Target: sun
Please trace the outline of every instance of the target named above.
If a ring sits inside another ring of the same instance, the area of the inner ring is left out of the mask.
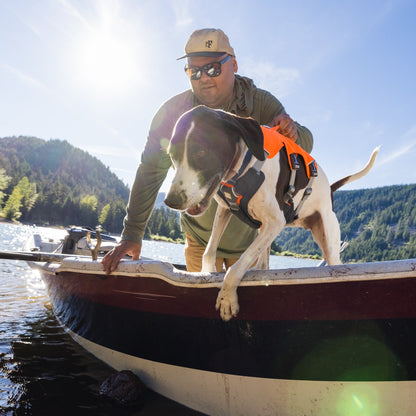
[[[89,39],[86,40],[80,52],[81,74],[83,79],[90,87],[98,92],[113,94],[121,93],[125,92],[134,81],[135,76],[137,75],[136,62],[133,49],[129,47],[127,43],[120,40],[110,33],[103,33],[97,32],[90,35]]]
[[[84,25],[83,30],[76,35],[71,54],[71,75],[77,87],[82,89],[86,93],[100,99],[126,95],[139,83],[139,52],[137,38],[135,33],[126,29],[126,24],[115,15],[110,13],[105,13],[103,18],[99,21],[89,23]]]

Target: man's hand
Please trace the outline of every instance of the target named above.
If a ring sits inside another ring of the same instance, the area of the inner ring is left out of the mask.
[[[274,118],[270,124],[270,127],[274,127],[279,126],[279,133],[294,141],[295,143],[297,140],[297,129],[295,124],[288,114],[280,114]]]
[[[138,260],[140,256],[142,244],[132,241],[127,240],[123,240],[118,244],[110,251],[104,256],[101,262],[103,265],[104,270],[106,274],[109,274],[115,270],[120,260],[126,255],[130,255],[132,258],[132,260]]]

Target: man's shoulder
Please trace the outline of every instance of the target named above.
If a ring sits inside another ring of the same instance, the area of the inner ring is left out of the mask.
[[[156,113],[154,117],[152,122],[151,131],[160,131],[161,128],[164,132],[166,130],[170,132],[180,115],[192,108],[192,90],[188,90],[183,92],[172,97],[163,103]]]
[[[252,79],[245,76],[237,75],[237,73],[235,77],[237,85],[237,93],[243,91],[249,96],[251,95],[257,99],[261,99],[278,100],[271,92],[266,90],[262,88],[257,87]]]
[[[191,90],[189,89],[172,97],[165,101],[162,105],[162,107],[174,109],[178,109],[178,108],[182,109],[184,108],[188,109],[192,107],[193,98],[193,94]]]

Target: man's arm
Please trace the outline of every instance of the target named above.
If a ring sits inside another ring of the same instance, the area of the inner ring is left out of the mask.
[[[121,258],[127,254],[132,256],[133,260],[139,259],[141,251],[141,246],[145,228],[150,217],[160,188],[171,165],[170,159],[166,151],[175,123],[180,115],[191,107],[190,92],[185,92],[171,99],[162,106],[153,119],[146,145],[141,157],[141,162],[137,171],[135,180],[130,193],[126,216],[123,223],[124,227],[121,237],[122,241],[105,256],[102,261],[106,274],[114,271]]]
[[[105,255],[101,262],[107,275],[115,270],[120,260],[126,255],[130,255],[133,260],[138,260],[141,253],[142,241],[146,225],[150,217],[160,188],[165,178],[170,165],[169,158],[166,153],[160,148],[155,143],[156,138],[149,135],[145,150],[142,155],[142,161],[137,171],[136,176],[130,195],[123,224],[124,226],[121,242]]]

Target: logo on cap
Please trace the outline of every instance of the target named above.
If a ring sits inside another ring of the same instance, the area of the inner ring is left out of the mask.
[[[208,48],[211,48],[213,43],[213,42],[212,40],[208,40],[205,42],[205,46]]]

